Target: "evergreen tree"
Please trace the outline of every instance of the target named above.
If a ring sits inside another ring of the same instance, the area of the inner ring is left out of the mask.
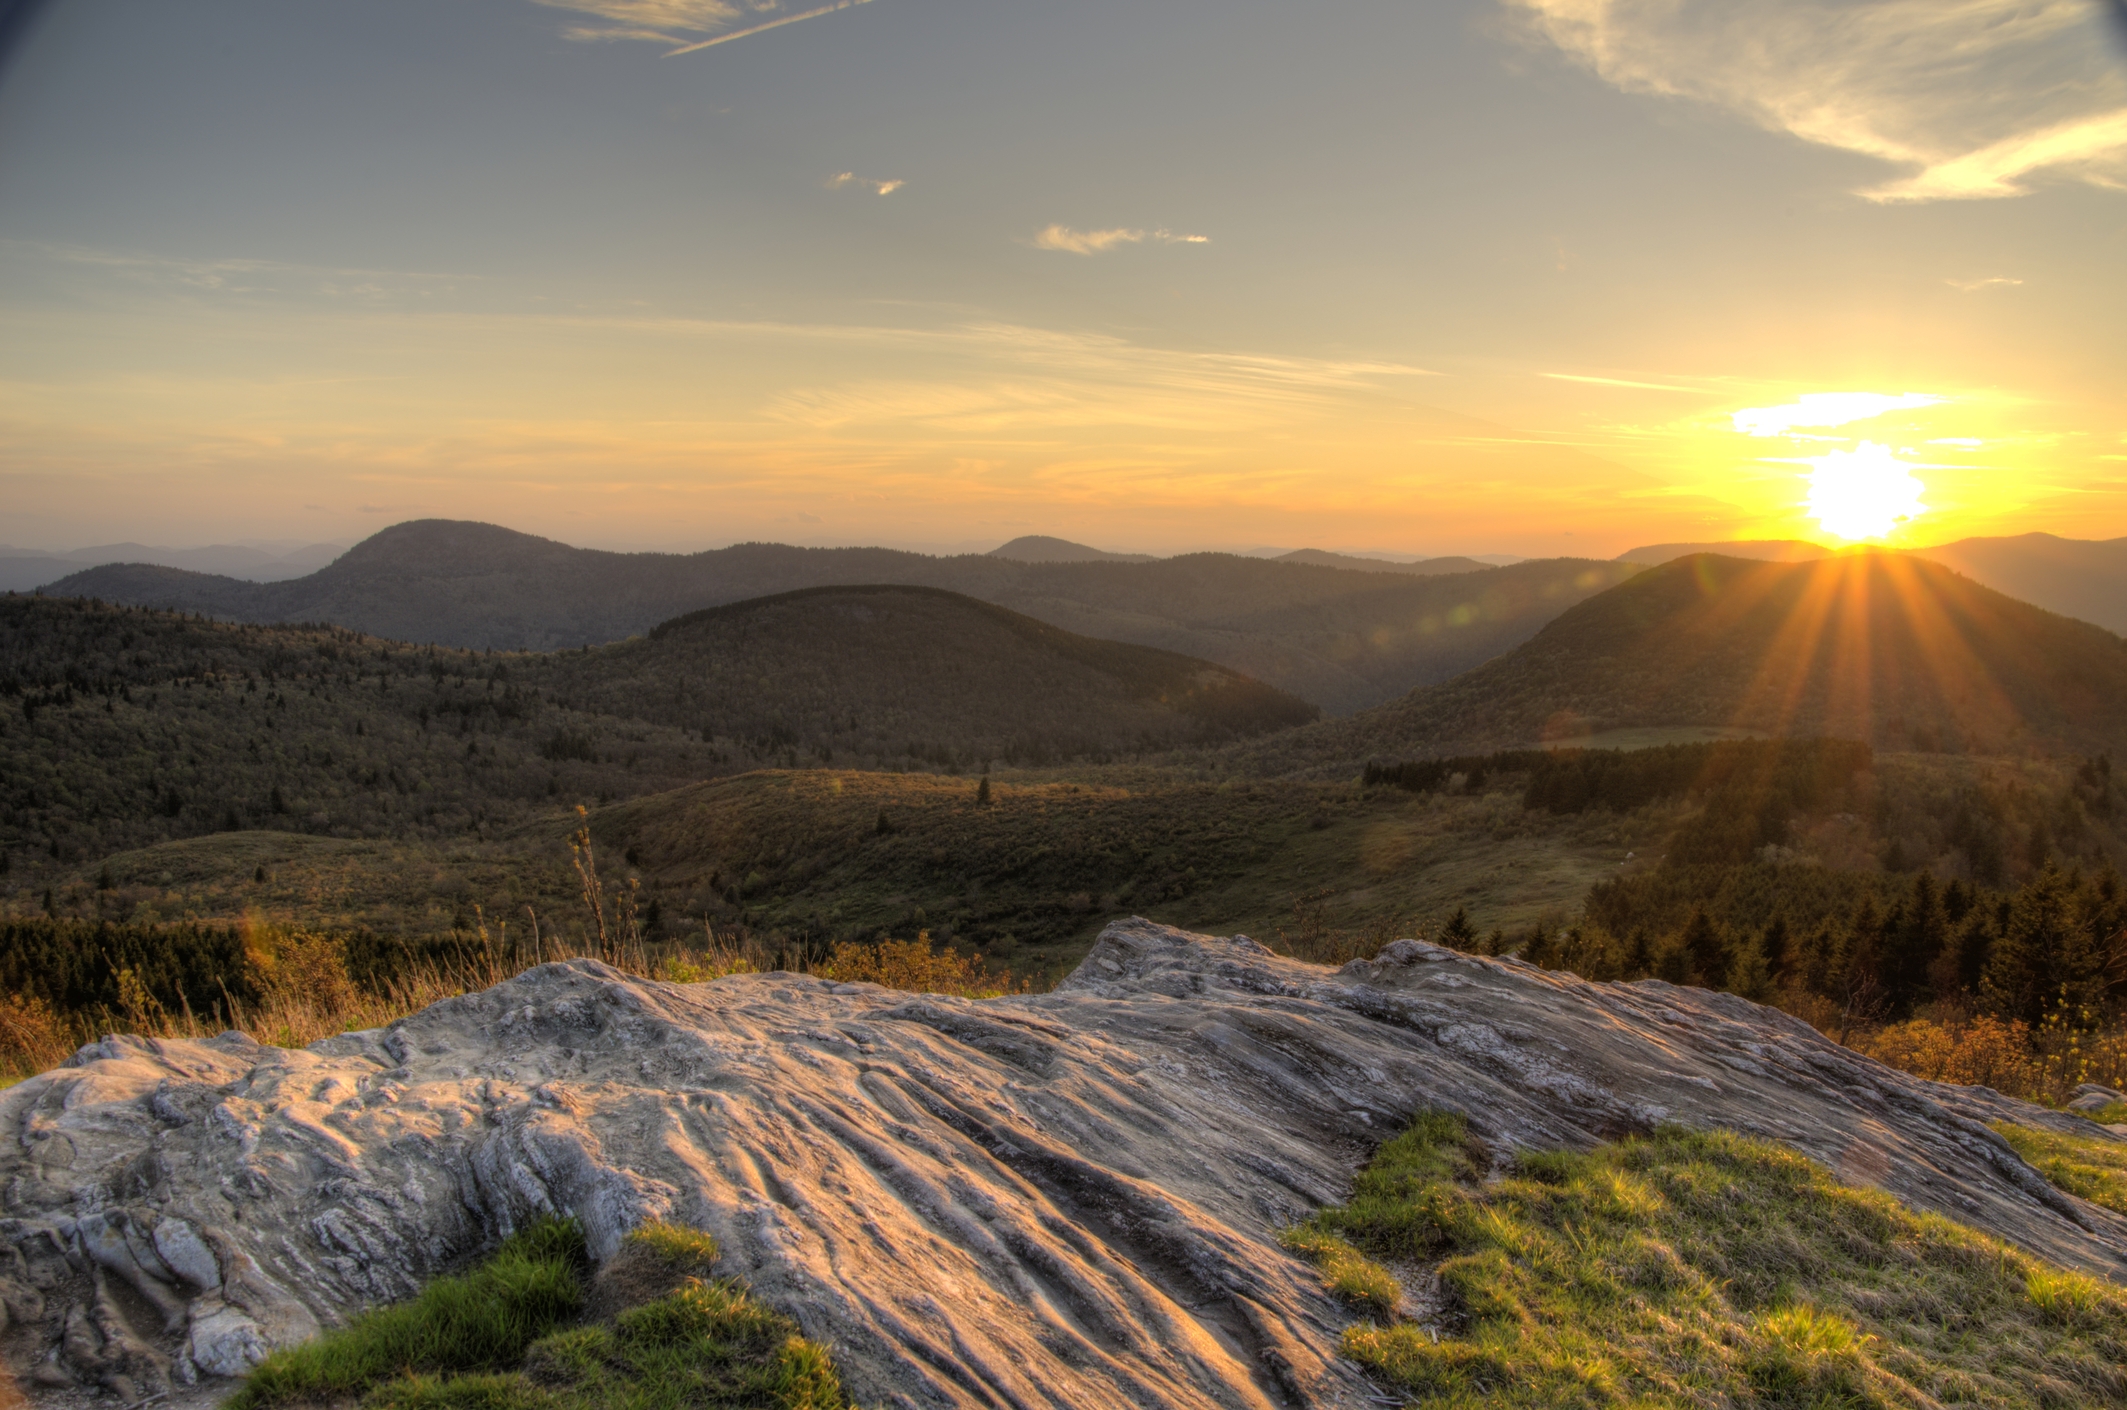
[[[1623,966],[1623,977],[1629,979],[1643,978],[1652,974],[1654,970],[1654,951],[1645,927],[1635,927],[1630,934],[1624,947]]]
[[[1760,943],[1763,954],[1770,971],[1776,975],[1784,971],[1790,960],[1789,951],[1793,944],[1788,922],[1784,913],[1777,913],[1763,933]]]
[[[2063,949],[2073,924],[2067,903],[2065,878],[2051,866],[2016,895],[2005,926],[1989,951],[1979,987],[1980,1008],[2002,1019],[2038,1025],[2048,1002],[2051,959]]]
[[[1459,905],[1443,927],[1438,942],[1450,948],[1466,952],[1474,951],[1477,934],[1464,906]]]
[[[1910,896],[1886,924],[1883,966],[1886,1000],[1896,1012],[1905,1012],[1929,995],[1932,966],[1950,938],[1949,923],[1934,876],[1924,869],[1916,875]]]
[[[1748,936],[1733,949],[1724,987],[1729,991],[1759,1003],[1769,1002],[1773,991],[1773,971],[1766,954],[1764,940],[1759,936]]]
[[[1937,1002],[1954,1002],[1976,992],[1995,936],[1989,913],[1984,907],[1969,907],[1961,923],[1956,925],[1930,967],[1929,977],[1931,994]]]
[[[991,788],[989,776],[986,773],[980,778],[976,795],[976,804],[983,806],[988,805],[991,801]]]
[[[1681,946],[1685,954],[1691,975],[1690,982],[1709,988],[1718,987],[1727,973],[1730,959],[1728,939],[1703,906],[1695,908],[1681,935]]]
[[[1691,983],[1691,962],[1689,953],[1680,934],[1667,937],[1657,945],[1651,958],[1651,976],[1679,986]]]

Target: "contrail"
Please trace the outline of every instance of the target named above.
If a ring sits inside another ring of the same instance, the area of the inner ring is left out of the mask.
[[[801,13],[782,17],[762,24],[669,50],[665,57],[679,56],[743,38],[782,26],[870,2],[870,0],[838,0],[832,3]]]

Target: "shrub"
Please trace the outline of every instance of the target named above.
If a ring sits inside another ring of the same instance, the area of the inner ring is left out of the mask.
[[[990,973],[983,958],[959,954],[947,946],[934,947],[928,931],[922,931],[914,941],[838,942],[818,969],[819,976],[840,982],[870,982],[894,989],[982,998],[1027,992],[1027,983],[1008,974]]]

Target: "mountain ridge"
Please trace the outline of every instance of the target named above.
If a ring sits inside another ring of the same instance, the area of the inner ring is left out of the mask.
[[[45,591],[252,622],[323,621],[393,639],[484,649],[553,649],[621,639],[691,610],[810,587],[897,584],[939,587],[1002,606],[1082,635],[1175,651],[1221,664],[1339,714],[1391,699],[1415,685],[1445,679],[1522,641],[1558,610],[1639,570],[1631,565],[1548,560],[1430,578],[1270,561],[1229,554],[1193,554],[1143,563],[1075,562],[1028,564],[983,554],[943,558],[879,548],[810,549],[753,542],[697,554],[624,554],[578,548],[490,525],[417,520],[382,531],[315,574],[281,583],[255,584],[143,566],[104,567],[69,576]]]

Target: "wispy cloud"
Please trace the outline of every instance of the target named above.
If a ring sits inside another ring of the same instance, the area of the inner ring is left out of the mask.
[[[1032,242],[1036,248],[1088,255],[1104,253],[1127,244],[1147,243],[1178,244],[1208,244],[1209,236],[1175,233],[1165,229],[1150,230],[1123,228],[1083,231],[1058,224],[1051,224],[1035,235]]]
[[[1694,393],[1703,390],[1669,384],[1587,375],[1546,372],[1538,374],[1548,379],[1587,384],[1680,393]]]
[[[851,172],[842,172],[829,177],[826,184],[829,189],[841,189],[848,186],[867,188],[882,196],[889,195],[907,185],[904,179],[882,180],[858,176]]]
[[[616,0],[535,0],[535,3],[592,17],[597,23],[573,25],[566,33],[577,41],[643,41],[668,45],[668,57],[688,54],[787,25],[865,4],[870,0],[834,0],[830,3],[795,11],[780,0]]]
[[[2103,35],[2100,6],[2081,0],[1500,0],[1528,21],[1531,29],[1622,90],[1705,101],[1808,141],[1914,168],[1910,175],[1869,187],[1859,194],[1879,203],[2007,197],[2025,194],[2042,175],[2127,189],[2127,75]]]
[[[1733,428],[1740,433],[1761,437],[1784,435],[1798,428],[1815,429],[1834,428],[1896,411],[1917,409],[1946,402],[1948,397],[1924,393],[1891,394],[1867,392],[1806,393],[1793,402],[1780,405],[1742,409],[1732,413]]]
[[[1988,277],[1969,280],[1949,279],[1944,282],[1962,292],[1974,292],[1993,287],[2010,287],[2021,286],[2024,281],[2018,278],[2002,277]]]
[[[310,265],[248,258],[190,259],[80,246],[0,239],[0,257],[89,270],[142,287],[200,297],[303,295],[367,302],[401,299],[432,300],[478,279],[463,275]]]

